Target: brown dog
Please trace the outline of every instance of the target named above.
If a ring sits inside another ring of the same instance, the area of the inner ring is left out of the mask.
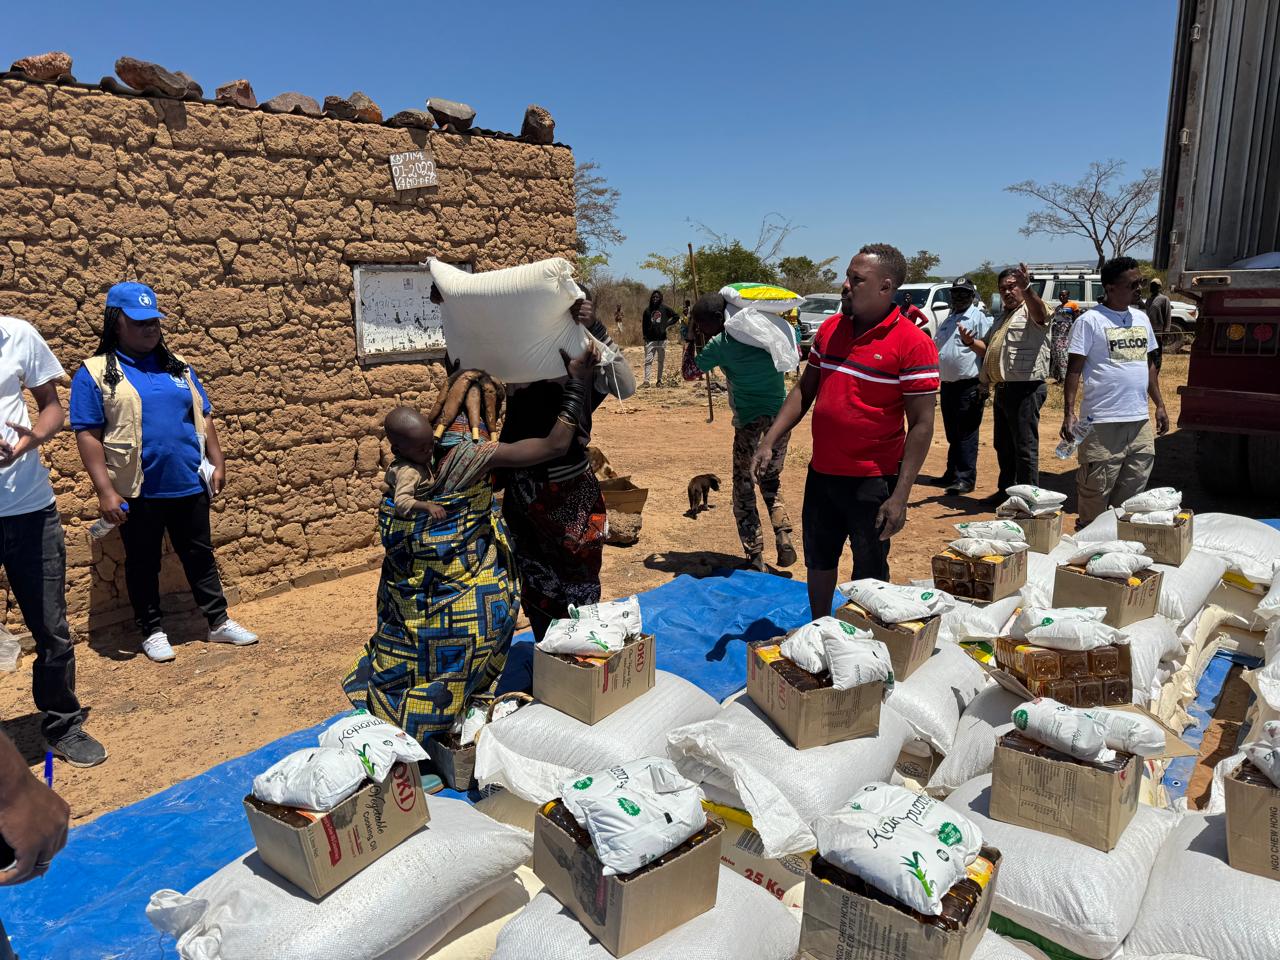
[[[688,484],[689,514],[694,515],[708,507],[709,491],[720,491],[720,480],[715,474],[703,474],[695,477]]]

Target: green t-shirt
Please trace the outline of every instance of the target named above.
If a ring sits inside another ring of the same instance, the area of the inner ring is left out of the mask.
[[[734,412],[733,426],[743,426],[762,416],[775,417],[779,411],[786,397],[784,374],[775,369],[769,351],[741,343],[721,332],[709,341],[695,359],[699,370],[709,372],[719,366],[724,371],[728,384],[730,405]]]

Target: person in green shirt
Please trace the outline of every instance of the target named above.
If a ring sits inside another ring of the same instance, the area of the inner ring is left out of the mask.
[[[758,483],[775,535],[778,567],[790,567],[797,559],[791,540],[792,525],[780,493],[780,482],[790,434],[783,436],[775,446],[773,458],[758,475],[753,474],[752,464],[761,441],[770,428],[786,397],[784,374],[776,370],[769,352],[732,339],[725,333],[725,299],[717,293],[701,297],[692,308],[691,317],[708,341],[696,358],[698,368],[708,374],[719,366],[726,378],[734,429],[732,481],[732,504],[739,534],[750,567],[764,572],[764,539],[754,491]]]

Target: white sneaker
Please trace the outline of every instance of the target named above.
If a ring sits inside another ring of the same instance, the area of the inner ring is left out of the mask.
[[[255,644],[258,640],[258,636],[233,620],[229,618],[216,628],[211,628],[208,637],[209,642],[227,643],[238,646]]]
[[[163,631],[155,631],[142,642],[142,649],[148,658],[154,662],[167,662],[172,661],[177,657],[166,635]]]

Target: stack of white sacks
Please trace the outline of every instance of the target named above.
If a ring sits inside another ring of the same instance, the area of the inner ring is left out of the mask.
[[[1209,810],[1191,814],[1171,806],[1159,785],[1165,764],[1147,760],[1141,806],[1116,848],[1106,852],[989,818],[987,806],[995,740],[1012,728],[1011,712],[1023,701],[995,684],[961,644],[1009,635],[1022,607],[1052,607],[1055,568],[1084,552],[1147,558],[1123,547],[1099,551],[1098,545],[1118,541],[1113,511],[1044,554],[1028,553],[1028,583],[1018,595],[982,607],[929,590],[881,590],[886,601],[907,602],[927,592],[942,623],[933,657],[887,694],[877,735],[803,750],[792,747],[744,694],[720,704],[686,679],[660,671],[652,691],[591,727],[537,703],[492,723],[478,743],[477,776],[491,794],[475,806],[432,798],[430,826],[323,901],[310,905],[259,899],[252,928],[306,929],[323,935],[270,944],[273,958],[329,956],[336,941],[352,956],[377,958],[608,957],[576,920],[545,892],[527,867],[536,806],[560,795],[567,779],[646,757],[665,757],[719,809],[739,810],[751,825],[732,852],[792,880],[787,890],[772,889],[725,866],[716,909],[633,952],[632,958],[791,958],[798,945],[803,865],[836,815],[868,784],[888,781],[944,799],[1003,854],[993,910],[1003,936],[988,931],[974,956],[986,960],[1064,955],[1058,947],[1090,959],[1274,960],[1280,956],[1280,925],[1273,916],[1277,883],[1227,866],[1220,779],[1245,753],[1222,763]],[[1131,648],[1135,701],[1177,730],[1184,728],[1199,677],[1215,652],[1226,647],[1265,658],[1266,665],[1245,675],[1259,697],[1249,719],[1262,742],[1265,721],[1280,721],[1280,532],[1256,521],[1225,514],[1196,515],[1194,549],[1181,566],[1153,565],[1165,575],[1157,615],[1118,630]],[[191,892],[194,898],[226,901],[229,887],[261,883],[251,858],[232,865]],[[230,912],[209,936],[210,952],[182,954],[202,958],[263,956],[237,947]],[[381,902],[376,937],[345,940],[337,928]],[[930,757],[931,775],[911,781],[897,772],[912,758]],[[864,606],[873,605],[865,585],[846,585]],[[1047,505],[1023,503],[1028,513]]]

